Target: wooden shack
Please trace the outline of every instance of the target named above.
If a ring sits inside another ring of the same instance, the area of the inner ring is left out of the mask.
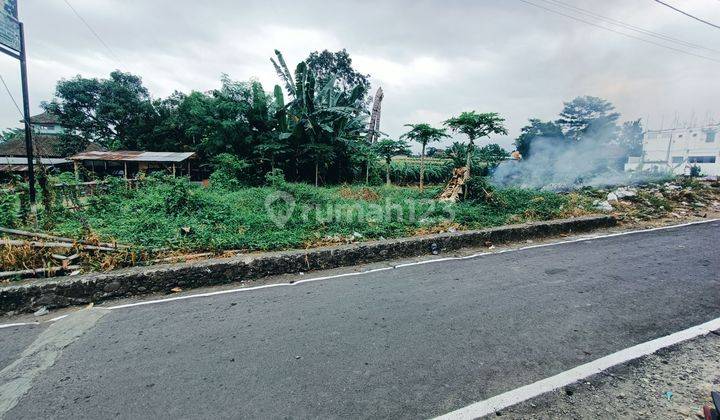
[[[101,177],[106,176],[116,176],[131,179],[136,177],[138,173],[164,172],[176,176],[186,176],[198,181],[202,178],[200,171],[193,167],[192,163],[196,154],[192,152],[158,152],[136,151],[88,151],[66,158],[73,162],[76,175],[80,177],[80,167]]]

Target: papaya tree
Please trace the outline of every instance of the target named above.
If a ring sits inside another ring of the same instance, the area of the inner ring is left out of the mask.
[[[428,143],[439,141],[449,136],[444,129],[435,128],[426,123],[420,123],[418,124],[408,124],[404,125],[411,128],[411,130],[400,137],[402,139],[406,139],[420,143],[422,147],[421,151],[420,170],[419,188],[421,192],[424,186],[425,156],[426,147]]]
[[[444,125],[451,129],[454,133],[461,133],[467,136],[469,140],[467,147],[466,160],[467,176],[471,176],[471,164],[473,157],[474,141],[483,137],[490,137],[491,134],[500,134],[507,135],[507,130],[504,125],[505,119],[497,113],[492,112],[479,114],[474,111],[462,112],[459,116],[453,117],[445,121]],[[467,196],[467,187],[463,195]]]
[[[372,146],[376,154],[384,158],[386,163],[386,184],[391,186],[390,171],[393,156],[400,156],[402,155],[407,156],[411,154],[410,147],[408,143],[402,140],[396,140],[385,138],[373,144]]]

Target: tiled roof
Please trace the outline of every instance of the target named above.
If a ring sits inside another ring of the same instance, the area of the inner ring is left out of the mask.
[[[40,114],[35,115],[30,117],[31,124],[46,125],[52,125],[59,124],[59,120],[57,116],[46,111]]]
[[[32,137],[33,141],[34,156],[57,158],[67,157],[60,153],[63,136],[53,135],[45,135],[33,133]],[[26,156],[25,139],[23,133],[5,142],[0,143],[0,156]],[[105,149],[95,143],[91,143],[85,151],[101,151]]]

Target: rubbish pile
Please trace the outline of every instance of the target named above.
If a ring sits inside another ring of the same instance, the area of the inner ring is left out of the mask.
[[[692,217],[707,217],[708,213],[720,212],[720,185],[712,182],[687,179],[680,179],[675,181],[637,186],[624,186],[611,189],[603,189],[587,190],[587,194],[594,198],[593,205],[596,210],[608,212],[615,212],[631,221],[639,221],[667,217],[682,219]]]

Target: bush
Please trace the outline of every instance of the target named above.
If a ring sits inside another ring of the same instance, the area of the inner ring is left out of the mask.
[[[223,153],[216,156],[214,160],[215,169],[209,178],[211,185],[215,188],[219,188],[234,189],[238,188],[242,185],[249,185],[249,177],[247,172],[251,165],[245,161],[233,155],[227,153]]]
[[[275,169],[265,174],[265,178],[266,184],[272,187],[279,188],[283,187],[286,183],[284,173],[281,169]]]
[[[0,190],[0,226],[5,227],[12,227],[16,225],[19,215],[19,200],[17,195],[5,190]]]
[[[690,168],[690,174],[689,174],[691,178],[697,178],[701,176],[701,169],[699,165],[692,165]]]
[[[488,182],[488,178],[484,176],[476,175],[471,175],[470,179],[466,183],[468,191],[467,198],[468,200],[472,200],[487,201],[489,197],[488,194],[492,193],[493,189],[492,185]]]

